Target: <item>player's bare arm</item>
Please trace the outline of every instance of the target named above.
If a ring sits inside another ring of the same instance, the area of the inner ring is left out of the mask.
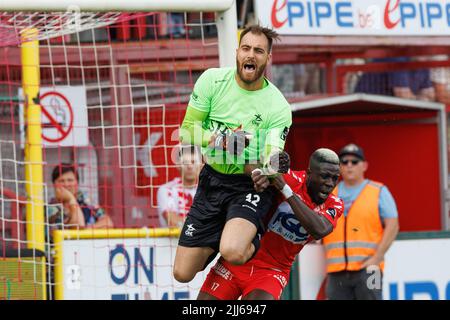
[[[302,225],[314,239],[318,240],[329,234],[333,229],[331,222],[321,215],[318,214],[307,206],[300,198],[297,194],[293,193],[287,200],[293,211],[295,215]],[[272,184],[280,191],[286,186],[286,182],[284,180],[282,176],[277,176],[273,178]]]

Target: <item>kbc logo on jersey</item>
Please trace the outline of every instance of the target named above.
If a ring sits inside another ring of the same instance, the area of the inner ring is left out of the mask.
[[[285,202],[280,205],[269,223],[268,229],[278,234],[288,241],[298,244],[305,244],[309,236],[308,232],[302,227],[299,221],[295,216],[292,210],[288,204]]]

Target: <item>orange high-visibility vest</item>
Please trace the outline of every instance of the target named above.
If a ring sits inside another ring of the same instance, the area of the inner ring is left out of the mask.
[[[378,244],[381,240],[383,235],[383,228],[379,213],[379,197],[382,184],[369,180],[350,208],[346,217],[342,216],[337,222],[336,229],[322,240],[326,250],[327,268],[327,272],[352,271],[357,271],[361,269],[361,263],[369,257],[374,255]],[[332,191],[336,196],[338,193],[338,186]],[[382,261],[379,266],[382,271],[385,266]]]

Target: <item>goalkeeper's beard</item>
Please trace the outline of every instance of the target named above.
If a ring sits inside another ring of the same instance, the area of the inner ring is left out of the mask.
[[[252,84],[259,80],[263,75],[264,72],[267,65],[267,63],[264,64],[256,68],[256,70],[253,77],[250,79],[246,79],[244,76],[243,70],[244,66],[244,63],[240,63],[236,58],[237,72],[239,77],[242,81],[248,85]]]

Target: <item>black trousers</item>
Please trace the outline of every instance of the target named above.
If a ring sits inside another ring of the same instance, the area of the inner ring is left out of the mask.
[[[382,272],[371,272],[366,269],[363,269],[359,271],[344,271],[332,273],[328,273],[326,288],[326,294],[328,299],[333,300],[382,300]],[[379,280],[375,278],[379,276]]]

